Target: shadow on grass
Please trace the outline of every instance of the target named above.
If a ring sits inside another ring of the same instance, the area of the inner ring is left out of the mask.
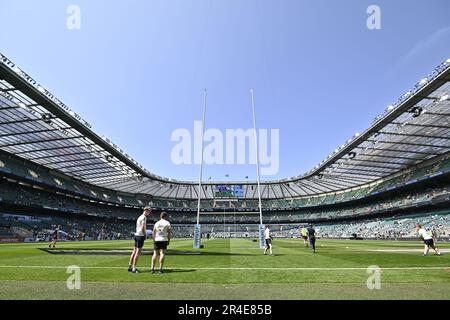
[[[39,250],[52,254],[82,255],[130,255],[132,251],[128,248],[123,249],[107,248],[39,248]],[[175,255],[200,256],[255,256],[255,254],[240,253],[222,252],[202,251],[174,250],[168,249],[167,255],[177,256]],[[142,255],[153,255],[153,249],[142,249]]]
[[[194,272],[198,270],[193,269],[164,269],[164,273],[161,275],[166,274],[175,273],[179,273]],[[154,275],[155,274],[160,274],[158,269],[155,269]],[[151,270],[147,270],[149,271],[145,271],[144,273],[152,273]]]

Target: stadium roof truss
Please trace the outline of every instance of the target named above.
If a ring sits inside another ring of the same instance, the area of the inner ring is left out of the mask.
[[[198,187],[196,183],[165,178],[152,174],[105,137],[101,137],[92,130],[91,125],[80,117],[6,57],[0,54],[0,149],[90,184],[128,193],[138,193],[161,197],[192,199],[198,198]],[[394,174],[432,158],[450,151],[450,59],[440,65],[374,120],[370,127],[361,134],[357,134],[337,149],[312,170],[300,176],[274,181],[266,181],[261,184],[262,198],[291,198],[339,191],[370,183]],[[254,182],[228,182],[204,182],[201,194],[202,198],[214,198],[214,184],[245,184],[245,198],[257,198],[257,188]]]

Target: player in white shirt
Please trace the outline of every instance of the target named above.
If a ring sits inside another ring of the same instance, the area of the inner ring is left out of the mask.
[[[273,255],[272,248],[272,237],[270,229],[270,226],[266,226],[266,228],[264,232],[265,234],[265,240],[266,244],[264,252],[264,254],[265,256],[267,251],[269,248],[270,254],[271,257]]]
[[[418,223],[416,223],[416,230],[418,233],[419,237],[423,240],[425,247],[424,249],[423,256],[425,256],[428,254],[430,246],[438,255],[441,255],[440,251],[435,246],[433,237],[429,234],[428,233],[425,228],[424,228]]]
[[[147,217],[152,213],[152,209],[148,207],[145,207],[142,215],[137,219],[136,226],[136,230],[134,238],[135,243],[132,254],[131,254],[129,262],[128,272],[139,273],[139,271],[136,266],[138,259],[141,254],[145,239],[147,238],[147,232],[146,228],[147,222]]]
[[[163,268],[164,264],[165,256],[166,251],[172,237],[172,228],[170,222],[166,220],[167,214],[165,211],[162,211],[160,215],[160,221],[156,222],[153,229],[154,251],[152,258],[151,265],[151,272],[153,273],[156,271],[154,270],[158,253],[159,253],[160,257],[159,261],[160,265],[159,272],[162,273],[164,272]]]

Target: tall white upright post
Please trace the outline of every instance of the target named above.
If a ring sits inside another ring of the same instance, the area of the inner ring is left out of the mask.
[[[251,98],[253,118],[254,134],[255,149],[256,171],[257,181],[258,203],[259,212],[260,218],[259,231],[260,249],[265,247],[264,227],[262,219],[262,204],[261,200],[260,177],[260,170],[259,159],[258,142],[256,122],[255,103],[254,94],[254,90],[250,88]]]
[[[207,102],[207,92],[205,88],[204,93],[204,104],[202,124],[201,143],[201,156],[199,172],[198,193],[197,216],[197,221],[194,232],[194,239],[193,248],[199,249],[201,245],[201,236],[200,213],[201,198],[202,186],[203,165],[204,145],[204,140],[205,122]]]

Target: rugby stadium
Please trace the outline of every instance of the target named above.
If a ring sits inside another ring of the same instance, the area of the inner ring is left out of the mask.
[[[157,285],[159,294],[151,294],[153,299],[450,299],[450,294],[450,59],[443,62],[381,113],[367,128],[339,146],[327,157],[306,173],[281,180],[255,181],[184,181],[163,177],[149,171],[128,155],[126,151],[92,129],[90,124],[6,56],[0,55],[0,265],[0,299],[132,299],[138,292],[151,292]],[[169,246],[166,273],[154,275],[150,273],[150,247],[145,246],[139,264],[140,274],[127,273],[128,257],[132,250],[135,224],[144,207],[154,208],[148,220],[149,227],[159,218],[159,211],[167,211],[175,235]],[[441,254],[422,255],[423,246],[414,227],[416,222],[431,230]],[[271,226],[275,254],[271,257],[263,255],[258,242],[260,223]],[[311,224],[317,232],[317,253],[305,247],[299,229]],[[81,269],[81,290],[69,290],[66,283],[71,265]],[[370,268],[376,268],[381,281],[381,287],[369,289]],[[197,223],[201,224],[201,246],[196,250],[192,244]],[[51,234],[59,226],[58,244],[50,248]]]

